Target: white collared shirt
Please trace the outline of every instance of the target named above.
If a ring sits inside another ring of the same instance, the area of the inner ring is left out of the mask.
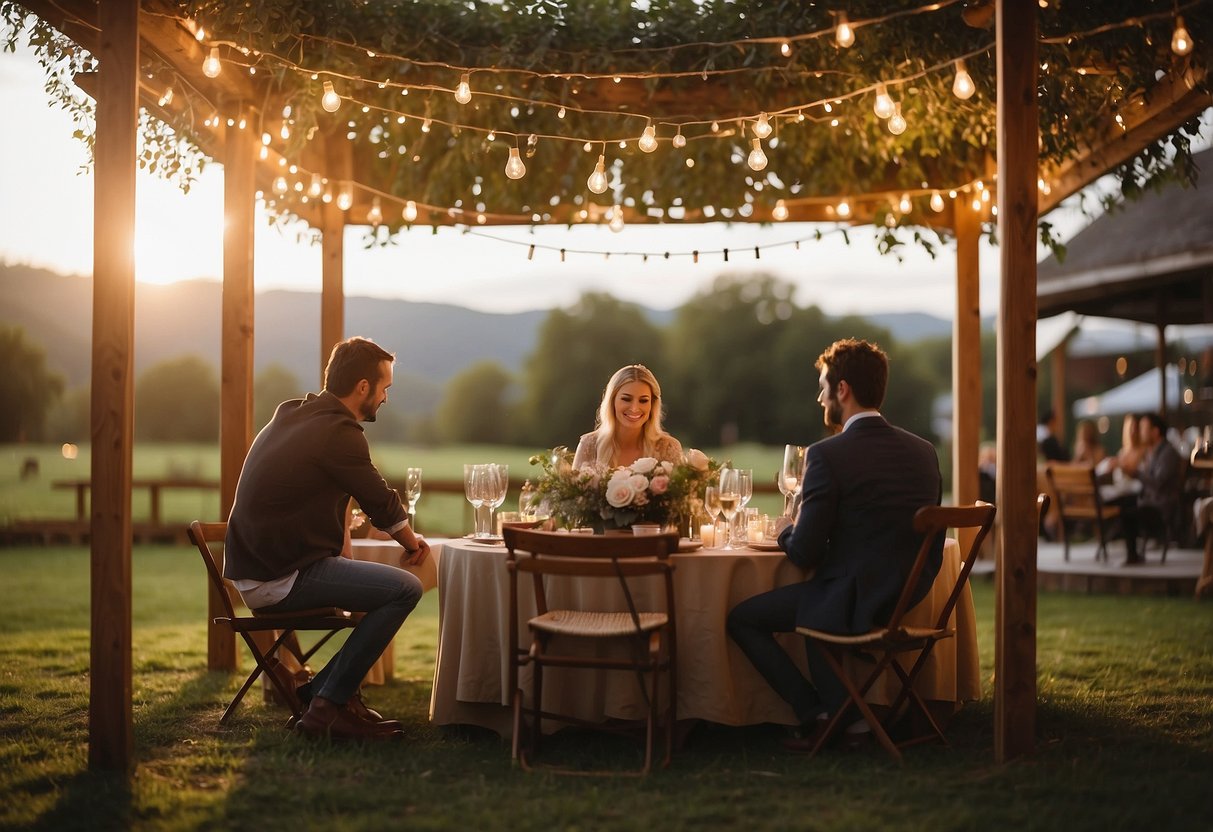
[[[881,415],[879,411],[875,410],[865,410],[852,415],[845,423],[843,427],[844,432],[851,427],[851,425],[862,418],[875,417],[880,417]]]

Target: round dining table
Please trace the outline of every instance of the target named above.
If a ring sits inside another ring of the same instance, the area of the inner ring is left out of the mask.
[[[770,589],[806,580],[809,576],[778,551],[741,550],[700,549],[671,555],[674,568],[678,701],[678,718],[737,726],[767,723],[795,725],[792,709],[774,693],[725,632],[727,612],[740,601]],[[477,725],[508,737],[511,730],[508,625],[510,583],[506,566],[506,550],[502,544],[459,539],[431,543],[438,550],[439,634],[430,710],[431,720],[438,725]],[[647,709],[634,674],[585,669],[553,669],[545,672],[544,709],[594,721],[642,719]],[[955,705],[981,697],[974,606],[967,585],[957,604],[950,625],[957,635],[937,644],[916,684],[923,699]],[[626,602],[616,579],[549,578],[545,586],[549,607],[625,611]],[[907,624],[933,625],[962,567],[957,541],[946,541],[943,564],[930,594],[908,615]],[[665,600],[660,578],[629,583],[637,609],[660,610]],[[519,638],[527,638],[526,619],[535,613],[529,584],[520,582]],[[780,636],[783,645],[805,673],[805,641],[792,633]],[[881,682],[867,695],[870,702],[888,704],[897,688]],[[525,667],[519,679],[523,690],[530,690],[529,676]]]

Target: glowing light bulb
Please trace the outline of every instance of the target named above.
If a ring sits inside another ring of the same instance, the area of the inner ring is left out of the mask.
[[[467,104],[471,99],[472,95],[469,80],[469,75],[464,72],[454,94],[455,100],[461,104]]]
[[[755,135],[760,139],[768,137],[772,133],[772,128],[769,123],[768,117],[766,113],[761,113],[753,129]]]
[[[962,100],[968,100],[975,92],[975,85],[971,77],[967,71],[965,63],[963,59],[956,60],[956,74],[952,90],[953,94],[958,98]]]
[[[687,140],[681,133],[681,129],[679,128],[672,140],[672,146],[676,148],[682,148],[686,146]]]
[[[621,232],[625,225],[622,209],[619,205],[612,206],[612,213],[608,225],[611,231],[615,233]]]
[[[382,223],[383,218],[380,199],[377,195],[373,200],[372,205],[367,214],[367,220],[372,226],[377,227]]]
[[[873,109],[874,113],[880,118],[887,119],[893,115],[895,108],[894,102],[888,93],[885,84],[878,83],[876,91],[876,96]]]
[[[971,204],[972,210],[976,212],[982,210],[982,203],[980,197],[976,196],[973,199]]]
[[[417,219],[418,211],[416,203],[412,200],[408,200],[405,205],[402,215],[405,222],[410,223],[414,222]]]
[[[655,134],[655,127],[650,124],[645,129],[642,135],[638,141],[638,146],[644,153],[651,153],[657,148],[658,144]]]
[[[1171,48],[1174,53],[1179,56],[1186,56],[1193,50],[1193,42],[1189,33],[1184,24],[1182,16],[1176,16],[1176,23],[1171,42]]]
[[[767,166],[768,160],[762,148],[760,139],[756,138],[752,140],[752,149],[747,158],[747,163],[750,168],[756,171],[762,170]]]
[[[526,174],[526,168],[521,158],[517,147],[511,147],[509,151],[509,157],[505,169],[505,173],[508,178],[514,180],[520,179]]]
[[[851,216],[851,208],[849,204],[845,199],[836,206],[836,212],[839,217],[846,218]]]
[[[854,31],[849,24],[845,13],[839,12],[836,28],[836,42],[839,47],[848,48],[854,44],[855,38]]]
[[[432,119],[426,118],[423,122],[421,129],[422,132],[427,133],[431,131]]]
[[[789,57],[792,53],[792,45],[787,41],[781,43],[780,50],[782,57]]]
[[[313,173],[308,188],[307,193],[309,197],[314,198],[319,197],[322,192],[322,184],[320,175],[317,173]]]
[[[785,202],[783,199],[778,199],[772,211],[772,218],[777,221],[783,221],[787,219],[789,215],[789,212]]]
[[[945,207],[945,204],[942,195],[937,191],[932,194],[930,201],[930,207],[934,212],[939,213],[943,211]]]
[[[559,119],[564,119],[566,115],[566,108],[563,106],[561,106],[558,111],[557,115]]]
[[[605,171],[605,164],[604,155],[600,155],[596,164],[593,172],[587,180],[587,186],[590,191],[596,194],[604,193],[607,189],[608,183]]]
[[[894,107],[894,111],[888,121],[888,129],[892,134],[897,135],[904,133],[907,127],[907,123],[901,111],[901,107],[900,103],[896,103]]]
[[[209,52],[208,56],[204,61],[202,67],[203,74],[209,78],[215,78],[221,73],[222,67],[219,57],[217,47],[212,47]]]
[[[288,189],[288,184],[286,178],[283,176],[277,176],[273,182],[272,189],[275,194],[280,196],[286,193]]]
[[[158,102],[161,107],[166,106],[172,102],[174,94],[173,88],[169,87],[161,97]]]
[[[352,187],[349,183],[345,183],[341,187],[336,199],[336,203],[339,209],[343,211],[348,211],[353,203]]]
[[[908,193],[903,193],[900,198],[898,208],[901,214],[909,214],[912,210],[912,202]]]
[[[331,113],[335,112],[339,109],[341,102],[340,96],[336,93],[332,81],[325,80],[323,84],[322,106],[324,110]]]

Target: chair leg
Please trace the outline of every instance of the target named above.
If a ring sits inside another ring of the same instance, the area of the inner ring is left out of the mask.
[[[1063,541],[1063,546],[1064,560],[1068,563],[1070,556],[1070,543],[1068,526],[1063,515],[1060,521],[1061,534]]]
[[[837,732],[843,715],[850,705],[854,705],[868,723],[875,737],[890,755],[899,762],[903,762],[903,757],[864,698],[866,692],[885,670],[891,658],[887,653],[874,667],[861,689],[857,688],[844,668],[839,657],[818,642],[813,642],[821,651],[838,679],[845,687],[850,698],[833,716],[826,730],[819,739],[811,754],[815,755],[830,737]]]
[[[224,724],[240,703],[247,692],[264,671],[272,683],[282,696],[285,702],[292,703],[291,693],[286,691],[285,687],[269,667],[269,662],[276,657],[277,652],[283,641],[293,631],[287,630],[281,634],[264,654],[259,649],[249,633],[243,631],[241,635],[253,657],[255,665],[254,670],[247,678],[220,718],[220,724]],[[291,705],[293,716],[297,719],[302,715]]]

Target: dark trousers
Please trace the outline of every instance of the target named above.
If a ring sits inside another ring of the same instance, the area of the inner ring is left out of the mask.
[[[727,620],[728,633],[776,693],[791,705],[798,720],[803,724],[809,724],[821,714],[835,712],[846,699],[846,692],[816,648],[805,642],[808,667],[815,685],[807,680],[789,655],[775,639],[774,633],[795,631],[797,609],[802,587],[794,584],[754,596],[732,608]]]

